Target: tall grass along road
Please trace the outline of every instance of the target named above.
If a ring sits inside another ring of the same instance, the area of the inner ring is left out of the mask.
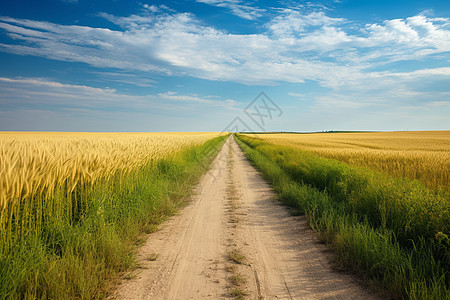
[[[0,133],[0,299],[91,299],[106,297],[111,287],[109,282],[126,270],[136,265],[133,254],[142,234],[150,232],[169,215],[174,213],[217,153],[226,136],[217,137],[216,133],[105,134],[95,133]]]
[[[232,137],[230,137],[213,164],[212,168],[205,174],[197,188],[190,204],[184,208],[180,215],[175,216],[162,225],[160,230],[150,234],[146,243],[139,251],[138,259],[140,268],[123,280],[113,297],[119,299],[289,299],[376,299],[375,295],[366,287],[357,282],[353,276],[343,273],[337,273],[332,270],[329,263],[329,253],[324,245],[319,243],[312,231],[308,228],[304,217],[293,216],[278,202],[272,190],[246,158]]]
[[[336,265],[357,272],[388,291],[392,297],[410,299],[449,299],[450,265],[450,200],[448,180],[449,132],[431,133],[384,133],[307,135],[289,134],[239,135],[239,142],[248,157],[272,184],[282,200],[301,214],[305,214],[310,224],[324,241],[330,244],[337,255]]]

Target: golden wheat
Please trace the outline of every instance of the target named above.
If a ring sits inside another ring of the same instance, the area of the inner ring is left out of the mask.
[[[28,196],[37,194],[47,196],[51,195],[58,186],[70,184],[70,189],[74,189],[77,184],[93,183],[100,179],[107,178],[119,170],[127,172],[145,164],[153,160],[157,160],[187,147],[197,145],[219,135],[215,133],[59,133],[1,132],[0,137],[0,212],[10,201],[20,201]]]
[[[322,156],[337,159],[350,164],[372,168],[399,177],[405,177],[416,179],[433,188],[450,189],[450,131],[427,131],[422,132],[388,132],[366,133],[327,133],[305,134],[261,134],[255,136],[272,143],[291,146],[316,153]]]

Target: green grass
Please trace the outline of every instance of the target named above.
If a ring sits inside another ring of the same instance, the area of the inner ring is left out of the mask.
[[[231,249],[227,254],[228,261],[229,260],[237,264],[243,264],[245,260],[245,257],[239,249]]]
[[[450,199],[447,193],[428,189],[417,182],[404,179],[393,179],[381,173],[362,168],[354,167],[332,159],[325,158],[293,148],[271,144],[258,139],[238,134],[238,142],[248,157],[271,183],[282,200],[301,214],[305,214],[311,226],[335,251],[337,264],[361,274],[384,289],[388,290],[393,297],[409,299],[449,299],[450,244],[448,236],[450,232]]]
[[[245,299],[246,296],[248,296],[248,293],[244,290],[241,289],[237,287],[234,287],[231,292],[231,296],[235,298],[234,299],[238,300]]]
[[[8,221],[0,234],[0,299],[94,299],[107,297],[112,280],[117,278],[124,271],[136,266],[134,255],[136,249],[142,242],[142,234],[154,231],[155,227],[176,211],[215,156],[227,137],[223,136],[211,140],[200,146],[192,147],[162,160],[155,161],[129,173],[115,173],[108,179],[92,185],[80,186],[70,193],[65,190],[56,191],[53,201],[45,201],[36,195],[24,200],[23,209],[18,209],[8,214],[0,215]]]

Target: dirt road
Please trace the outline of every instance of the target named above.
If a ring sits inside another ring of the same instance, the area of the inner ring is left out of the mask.
[[[202,179],[191,202],[181,213],[162,225],[160,230],[150,235],[146,243],[140,250],[138,258],[141,267],[135,277],[122,282],[113,297],[119,299],[230,299],[242,297],[253,299],[378,299],[368,288],[358,284],[353,276],[332,271],[329,262],[329,253],[324,245],[319,243],[314,234],[308,227],[304,218],[291,216],[284,207],[278,203],[272,190],[245,158],[235,141],[230,138],[219,154],[211,169]]]

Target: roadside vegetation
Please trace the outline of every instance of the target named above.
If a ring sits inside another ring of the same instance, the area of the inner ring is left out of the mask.
[[[391,297],[409,299],[449,299],[450,263],[450,196],[446,187],[432,189],[417,181],[400,178],[367,168],[349,165],[338,160],[322,157],[315,153],[303,150],[288,143],[279,143],[275,134],[270,140],[266,140],[239,134],[237,141],[248,157],[271,183],[283,202],[292,207],[300,214],[305,214],[311,226],[325,242],[330,244],[336,254],[336,265],[341,268],[350,269],[364,276],[371,282],[388,291]]]
[[[110,282],[135,264],[133,255],[143,233],[149,233],[169,215],[173,214],[180,205],[217,154],[226,139],[224,135],[219,137],[215,134],[62,134],[29,134],[7,134],[0,136],[0,180],[1,190],[0,215],[0,299],[90,299],[107,297]]]

